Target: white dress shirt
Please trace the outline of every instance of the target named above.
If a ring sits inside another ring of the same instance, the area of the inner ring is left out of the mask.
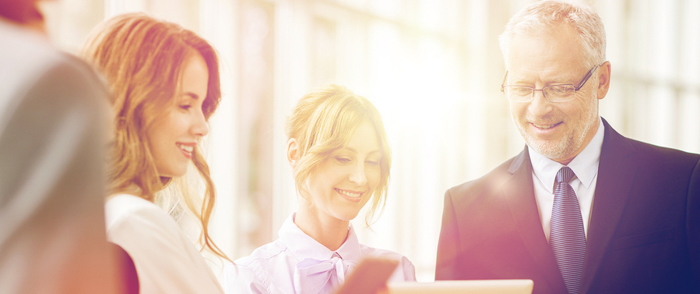
[[[597,132],[588,144],[567,166],[572,169],[576,176],[569,183],[575,192],[578,200],[583,222],[585,236],[587,237],[587,229],[589,224],[595,189],[597,181],[598,169],[604,134],[604,126],[599,116],[599,126]],[[554,198],[554,187],[556,174],[564,165],[550,159],[540,154],[530,147],[528,147],[530,157],[533,169],[533,181],[535,196],[544,233],[549,242],[553,204]]]
[[[198,250],[168,213],[155,204],[137,196],[126,194],[119,194],[109,198],[106,204],[107,236],[109,241],[113,242],[122,247],[133,259],[139,279],[140,293],[224,293],[217,279]]]
[[[343,283],[364,256],[378,257],[398,260],[399,264],[389,281],[415,281],[415,269],[412,263],[404,256],[391,251],[369,247],[359,243],[351,224],[348,233],[348,237],[338,250],[333,252],[299,229],[294,222],[294,213],[284,223],[279,232],[279,239],[258,248],[249,256],[236,260],[234,264],[225,265],[226,293],[295,293],[300,294],[315,293],[330,293]]]

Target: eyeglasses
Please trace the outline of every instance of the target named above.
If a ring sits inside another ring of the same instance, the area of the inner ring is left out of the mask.
[[[514,85],[504,85],[507,79],[508,73],[507,70],[501,87],[501,90],[511,102],[529,102],[533,100],[535,91],[541,91],[546,99],[551,102],[565,102],[571,100],[575,97],[575,93],[583,87],[596,70],[603,63],[595,65],[585,76],[578,86],[567,84],[545,86],[541,89],[537,89],[528,86]]]

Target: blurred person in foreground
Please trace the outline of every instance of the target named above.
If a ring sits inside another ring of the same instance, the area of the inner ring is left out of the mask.
[[[208,224],[215,201],[215,191],[200,143],[209,130],[208,120],[216,109],[221,98],[218,60],[215,51],[209,43],[194,33],[176,24],[155,19],[139,12],[117,16],[105,21],[93,30],[81,50],[81,56],[90,62],[107,78],[112,95],[113,125],[114,143],[108,154],[108,196],[106,204],[107,234],[108,240],[123,248],[133,260],[141,293],[223,293],[222,289],[199,249],[180,228],[175,218],[169,214],[169,207],[181,216],[188,209],[198,220],[202,230],[199,240],[201,247],[225,259],[229,259],[215,244],[209,235]],[[200,197],[194,189],[187,189],[185,174],[190,166],[197,170],[200,182],[204,184],[204,195]],[[174,198],[182,201],[182,205],[162,207],[158,205]]]
[[[534,279],[534,293],[700,293],[700,155],[656,146],[629,139],[616,132],[610,124],[599,116],[599,103],[606,95],[611,83],[611,63],[605,60],[605,32],[601,19],[592,8],[584,5],[544,1],[530,4],[512,17],[500,39],[506,68],[502,89],[509,102],[512,120],[528,145],[522,152],[479,179],[451,188],[446,192],[442,228],[438,247],[436,280],[483,279]]]
[[[365,256],[397,260],[398,266],[389,279],[395,281],[415,281],[415,270],[413,264],[401,254],[360,244],[351,222],[365,205],[371,201],[371,207],[365,220],[368,225],[375,213],[385,202],[391,163],[390,151],[380,114],[370,101],[340,86],[332,85],[307,94],[300,99],[287,120],[286,133],[288,137],[287,149],[287,159],[292,168],[298,193],[299,207],[283,224],[279,232],[279,239],[256,249],[252,254],[226,266],[227,293],[331,293],[340,287]]]
[[[35,1],[12,1],[0,0],[0,95],[0,293],[115,293],[117,285],[112,252],[109,248],[104,231],[104,207],[103,150],[107,143],[105,114],[106,108],[107,90],[89,66],[75,58],[57,51],[45,39],[42,16]]]

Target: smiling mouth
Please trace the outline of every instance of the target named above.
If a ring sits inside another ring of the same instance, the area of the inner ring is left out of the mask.
[[[181,144],[182,143],[176,143],[176,144],[181,151],[190,159],[194,150],[194,146]]]
[[[343,196],[349,200],[355,201],[353,200],[355,200],[359,201],[364,193],[362,192],[356,192],[334,188],[334,190],[340,194],[342,196]]]
[[[539,129],[545,130],[553,128],[561,124],[563,122],[558,122],[560,123],[552,124],[540,124],[530,123],[530,124]]]

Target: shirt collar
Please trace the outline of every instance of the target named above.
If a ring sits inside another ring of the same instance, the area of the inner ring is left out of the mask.
[[[284,222],[279,232],[279,239],[299,261],[309,258],[319,260],[330,260],[336,252],[343,260],[355,261],[359,261],[361,254],[361,248],[356,234],[351,223],[348,228],[348,235],[345,241],[338,250],[332,251],[306,234],[294,223],[295,212]]]
[[[567,166],[571,168],[577,177],[586,188],[589,188],[596,176],[598,169],[604,136],[604,124],[599,116],[599,126],[596,133],[592,139],[588,144]],[[544,156],[528,146],[528,150],[534,172],[536,176],[547,190],[548,192],[553,193],[553,188],[556,175],[563,165]]]

